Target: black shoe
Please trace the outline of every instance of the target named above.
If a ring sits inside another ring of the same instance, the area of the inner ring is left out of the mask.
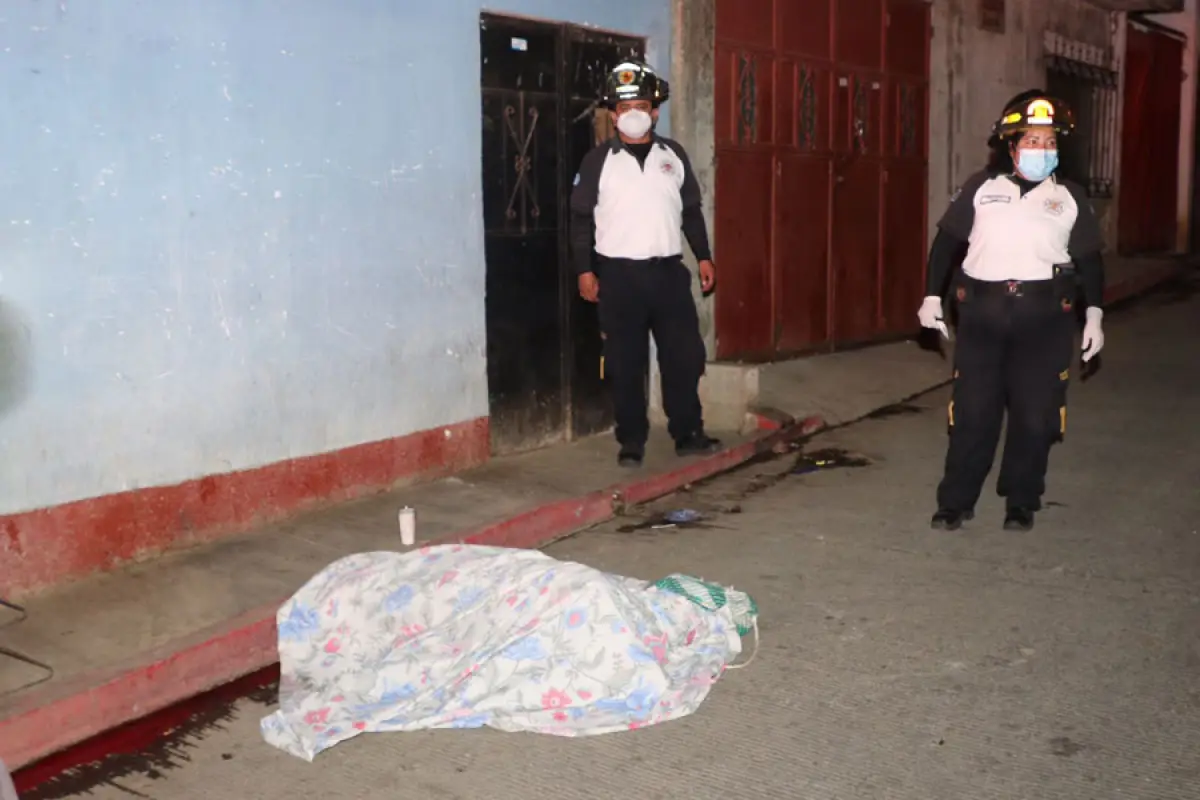
[[[1014,507],[1007,510],[1003,526],[1004,530],[1027,532],[1032,530],[1034,526],[1034,511],[1027,508]]]
[[[712,454],[718,450],[721,444],[720,440],[710,437],[701,431],[676,440],[676,454],[680,457]]]
[[[971,510],[939,509],[933,516],[931,522],[931,528],[938,530],[954,531],[960,529],[964,522],[973,519],[975,513]]]
[[[1038,512],[1043,510],[1043,505],[1040,498],[1031,503],[1021,507],[1029,511]],[[1008,495],[1007,489],[998,489],[997,493],[999,497],[1003,498],[1007,501]]]
[[[618,463],[621,467],[630,468],[639,468],[643,465],[644,453],[644,449],[640,447],[628,446],[622,446],[618,456]]]

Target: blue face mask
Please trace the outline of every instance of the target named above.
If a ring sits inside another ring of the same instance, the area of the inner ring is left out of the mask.
[[[1058,150],[1031,149],[1019,149],[1016,165],[1021,176],[1032,182],[1039,183],[1048,178],[1058,166]]]

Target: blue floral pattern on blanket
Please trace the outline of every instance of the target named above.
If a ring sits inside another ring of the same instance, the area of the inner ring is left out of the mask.
[[[678,595],[656,589],[643,581],[607,574],[580,564],[558,561],[536,551],[447,544],[406,553],[374,552],[342,558],[314,577],[277,612],[281,676],[279,709],[261,721],[265,741],[304,760],[359,733],[483,727],[569,736],[591,735],[633,729],[685,716],[698,708],[728,663],[741,652],[741,640],[727,608],[712,613]]]

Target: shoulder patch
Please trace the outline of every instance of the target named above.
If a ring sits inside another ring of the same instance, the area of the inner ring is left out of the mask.
[[[960,186],[954,190],[949,199],[949,202],[952,203],[958,199],[962,193],[964,187]]]
[[[580,173],[577,172],[574,177],[572,186],[577,186],[581,183],[581,178]]]

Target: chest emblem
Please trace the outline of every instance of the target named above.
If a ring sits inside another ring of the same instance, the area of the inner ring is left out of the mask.
[[[1065,205],[1062,200],[1050,199],[1046,199],[1044,206],[1047,213],[1057,216],[1061,216],[1065,209]]]
[[[671,175],[675,173],[675,168],[673,164],[665,161],[660,164],[660,171],[665,175]]]

